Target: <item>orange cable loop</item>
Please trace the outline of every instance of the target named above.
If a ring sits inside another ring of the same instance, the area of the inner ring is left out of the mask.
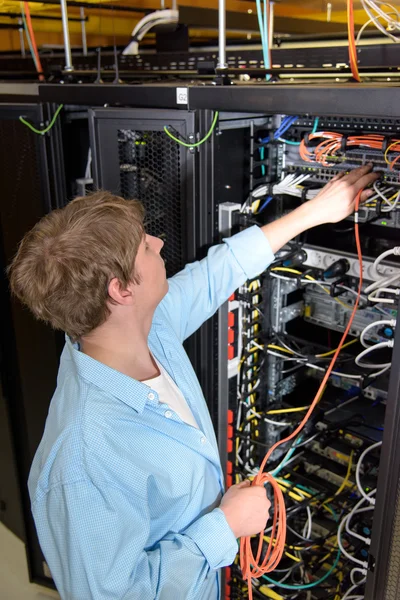
[[[361,82],[358,66],[356,45],[355,41],[354,22],[354,0],[347,0],[347,21],[348,31],[349,53],[349,59],[352,73],[353,77],[357,82]]]
[[[33,50],[37,62],[37,66],[38,76],[40,81],[45,81],[45,80],[39,54],[37,47],[33,29],[30,14],[29,4],[26,0],[24,3],[25,14],[26,18],[26,22],[31,40]]]
[[[325,166],[330,166],[332,161],[328,160],[336,155],[341,149],[343,134],[336,132],[324,131],[309,135],[309,140],[318,139],[322,139],[312,151],[307,148],[304,139],[301,142],[299,149],[300,157],[307,162],[317,162]],[[384,135],[376,134],[370,134],[362,135],[358,134],[347,138],[346,147],[353,147],[360,146],[383,151],[384,145],[386,138]],[[391,152],[400,152],[400,139],[393,139],[391,146]],[[397,156],[390,164],[390,169],[400,160]]]
[[[263,543],[264,532],[260,533],[257,553],[255,558],[251,545],[251,540],[249,536],[240,539],[240,561],[243,577],[247,580],[249,600],[253,599],[252,588],[252,580],[272,571],[277,567],[282,557],[286,541],[286,509],[283,494],[277,482],[271,474],[264,471],[265,465],[276,448],[297,436],[309,419],[321,396],[352,325],[359,303],[362,290],[363,277],[362,272],[362,254],[358,223],[355,219],[354,227],[356,243],[360,269],[357,297],[349,321],[334,355],[321,383],[317,393],[304,418],[293,432],[287,437],[280,440],[271,447],[265,456],[258,473],[250,485],[264,485],[268,483],[272,486],[274,494],[274,514],[270,541],[263,562],[259,564]],[[360,189],[355,201],[355,215],[358,212],[362,191]]]

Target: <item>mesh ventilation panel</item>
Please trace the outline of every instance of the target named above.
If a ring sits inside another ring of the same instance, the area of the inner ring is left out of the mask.
[[[393,526],[389,557],[387,568],[387,573],[386,586],[384,596],[384,600],[397,600],[400,596],[400,482],[399,480],[397,495],[396,505],[393,520]]]
[[[166,263],[167,276],[171,276],[184,267],[183,253],[181,203],[181,175],[180,152],[179,146],[161,131],[139,131],[128,129],[119,129],[118,134],[118,142],[120,173],[120,186],[122,196],[128,199],[139,199],[143,204],[146,211],[145,221],[147,233],[161,238],[165,243],[162,253]]]
[[[20,238],[35,222],[29,222],[26,215],[18,210],[19,203],[28,202],[32,203],[32,198],[39,199],[41,195],[38,157],[35,142],[35,135],[24,125],[17,120],[0,119],[0,138],[2,142],[0,146],[0,172],[2,176],[2,218],[6,224],[18,215],[18,234]],[[15,235],[14,232],[10,232],[10,227],[4,227],[4,236]]]

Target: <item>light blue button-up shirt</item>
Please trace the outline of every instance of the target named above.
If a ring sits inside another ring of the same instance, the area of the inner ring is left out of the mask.
[[[211,248],[205,260],[189,265],[169,281],[169,292],[156,310],[149,336],[150,350],[171,376],[184,395],[200,428],[190,427],[158,400],[157,393],[146,385],[114,370],[84,354],[67,338],[61,358],[57,387],[51,403],[43,437],[33,461],[28,484],[40,544],[61,597],[65,600],[215,600],[220,597],[218,569],[232,563],[237,551],[237,542],[219,506],[224,487],[223,477],[213,425],[198,381],[182,344],[245,280],[256,276],[271,263],[273,255],[266,237],[258,227],[252,227]]]

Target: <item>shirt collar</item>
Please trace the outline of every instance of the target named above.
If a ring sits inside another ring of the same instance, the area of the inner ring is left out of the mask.
[[[134,409],[137,413],[142,413],[145,406],[146,402],[154,403],[154,399],[149,398],[150,391],[148,386],[130,377],[111,368],[80,351],[78,343],[73,343],[66,334],[66,348],[72,362],[79,376],[108,394],[117,398]]]

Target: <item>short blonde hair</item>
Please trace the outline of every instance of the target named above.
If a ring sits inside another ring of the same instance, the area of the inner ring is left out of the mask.
[[[143,206],[137,201],[124,199],[105,191],[98,191],[83,197],[76,198],[62,209],[55,210],[44,217],[25,235],[9,268],[11,291],[40,319],[65,332],[75,341],[105,322],[110,313],[108,287],[110,280],[115,276],[125,288],[131,282],[139,282],[134,266],[139,246],[144,237]]]

